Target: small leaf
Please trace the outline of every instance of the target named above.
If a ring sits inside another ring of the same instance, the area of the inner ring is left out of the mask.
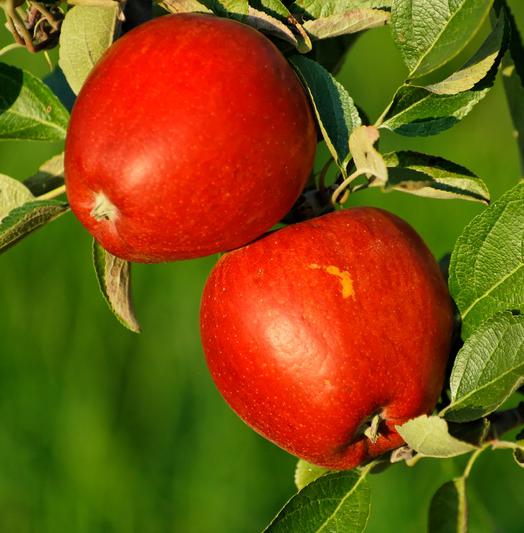
[[[492,86],[494,78],[490,77],[473,89],[453,95],[442,95],[436,94],[425,88],[408,85],[401,86],[397,91],[390,106],[387,111],[380,126],[405,136],[428,136],[437,134],[452,127],[465,117],[479,101],[484,98]]]
[[[296,0],[290,7],[291,11],[309,19],[316,19],[338,15],[350,10],[365,8],[370,9],[391,8],[392,0]]]
[[[199,0],[214,13],[221,16],[231,17],[240,19],[244,16],[248,14],[249,5],[248,4],[248,0]]]
[[[307,21],[303,24],[304,29],[308,32],[312,39],[317,40],[325,39],[358,32],[368,29],[379,27],[385,25],[389,18],[389,13],[386,11],[370,9],[355,9],[343,13],[313,20]]]
[[[460,477],[451,481],[447,482],[439,488],[433,497],[430,505],[428,531],[430,533],[467,533],[468,512],[467,508],[466,489],[466,481],[464,477]]]
[[[98,282],[103,296],[112,312],[122,325],[131,331],[136,333],[140,333],[140,327],[135,316],[131,300],[131,280],[130,263],[114,256],[105,250],[95,241],[93,241],[93,260]]]
[[[17,68],[0,63],[0,139],[50,141],[60,141],[65,139],[69,117],[68,113],[53,92],[39,79],[30,73]]]
[[[454,198],[489,203],[489,192],[483,181],[466,168],[439,157],[408,151],[401,151],[387,154],[383,156],[388,168],[388,179],[385,189],[392,189],[420,196],[444,199],[450,199]]]
[[[425,87],[429,90],[437,94],[456,94],[471,89],[479,82],[486,77],[490,70],[499,64],[507,48],[509,40],[509,28],[506,22],[506,18],[503,13],[496,22],[493,30],[476,53],[461,69],[442,81],[438,83]]]
[[[349,153],[349,137],[354,128],[361,125],[361,121],[353,101],[343,86],[336,81],[333,76],[316,62],[301,56],[294,56],[289,59],[298,72],[310,95],[324,140],[333,157],[344,173]]]
[[[306,43],[303,38],[303,37],[292,32],[290,28],[279,20],[262,11],[259,11],[251,7],[249,7],[247,15],[242,20],[243,23],[249,25],[262,32],[276,37],[293,45],[300,53],[308,53],[311,49],[311,43],[308,38]]]
[[[463,321],[462,335],[465,340],[482,322],[499,312],[510,309],[524,312],[524,183],[520,183],[507,192],[482,213],[473,219],[457,240],[451,259],[449,285],[451,293],[458,307]]]
[[[448,458],[467,453],[477,448],[473,445],[457,439],[450,434],[448,428],[446,421],[438,416],[432,416],[422,415],[405,423],[400,426],[396,426],[397,431],[409,446],[421,455],[428,457],[443,458]]]
[[[14,209],[4,218],[0,224],[0,253],[4,252],[34,231],[59,217],[69,210],[68,203],[52,200],[34,200]]]
[[[394,0],[392,5],[391,22],[391,28],[393,37],[409,70],[409,78],[422,77],[447,63],[463,50],[479,30],[486,18],[494,1],[492,0],[417,0]]]
[[[23,181],[24,185],[37,197],[47,193],[60,187],[64,184],[64,153],[62,153],[53,157],[42,165],[40,167],[36,174]]]
[[[340,472],[323,476],[312,482],[290,499],[271,523],[264,531],[268,533],[277,533],[281,532],[314,533],[322,531],[331,531],[339,533],[358,533],[364,531],[369,516],[370,506],[370,494],[369,487],[365,478],[367,471],[359,472],[353,470]]]
[[[121,14],[120,4],[116,3],[108,7],[76,6],[68,11],[61,27],[59,55],[59,64],[69,84],[77,95],[93,67],[112,43],[118,28],[119,18]]]
[[[386,184],[388,180],[388,172],[385,161],[382,156],[374,147],[380,136],[378,129],[373,126],[361,126],[354,129],[349,140],[349,148],[357,171],[367,174],[370,181],[377,184],[382,185]]]
[[[442,412],[449,421],[464,422],[478,419],[496,410],[524,381],[524,315],[513,316],[511,312],[504,312],[483,323],[466,341],[456,357],[450,379],[451,395],[451,404]]]
[[[307,485],[320,477],[330,471],[323,467],[311,464],[304,460],[299,459],[296,467],[294,479],[295,483],[299,491]]]
[[[211,9],[210,9],[197,0],[163,0],[159,2],[160,6],[171,13],[177,14],[182,13],[212,13]]]
[[[15,208],[20,206],[30,201],[35,200],[29,189],[19,181],[10,177],[0,174],[0,222]]]
[[[277,18],[284,21],[287,21],[291,15],[291,14],[287,7],[283,4],[281,0],[254,0],[250,2],[253,7],[257,9],[265,12],[273,17]]]

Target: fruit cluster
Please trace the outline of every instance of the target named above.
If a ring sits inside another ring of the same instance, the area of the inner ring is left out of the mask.
[[[451,301],[435,260],[413,229],[392,214],[373,208],[355,208],[339,211],[267,233],[290,210],[311,175],[317,140],[315,120],[300,81],[280,51],[260,33],[238,22],[205,15],[171,15],[143,24],[114,43],[92,72],[74,106],[66,143],[66,186],[71,208],[85,227],[107,251],[125,260],[141,262],[170,261],[226,252],[212,272],[204,290],[201,311],[201,336],[210,371],[223,397],[245,422],[277,445],[313,463],[337,469],[350,468],[403,444],[394,426],[433,409],[442,387],[452,328]]]

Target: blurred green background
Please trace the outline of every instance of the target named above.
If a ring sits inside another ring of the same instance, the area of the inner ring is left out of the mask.
[[[129,532],[236,533],[261,531],[293,491],[294,458],[262,439],[241,422],[222,401],[207,372],[199,340],[199,293],[216,258],[162,265],[137,265],[134,269],[134,297],[143,332],[139,337],[125,331],[111,316],[99,294],[91,264],[89,236],[70,214],[29,238],[0,258],[0,532],[5,533],[92,533]],[[500,81],[486,99],[457,127],[435,138],[409,139],[385,134],[381,150],[412,148],[445,157],[470,168],[486,180],[494,199],[519,180],[518,155]],[[425,531],[429,499],[441,483],[460,473],[465,460],[423,460],[412,469],[398,465],[372,478],[372,512],[367,531],[415,533]],[[506,451],[483,454],[472,473],[469,496],[473,532],[524,532],[523,505],[524,475]],[[374,121],[406,74],[386,28],[368,32],[354,46],[338,78]],[[435,200],[372,191],[357,194],[351,201],[385,207],[410,221],[439,257],[450,250],[464,225],[483,208],[468,202]],[[20,179],[31,175],[44,160],[62,149],[59,145],[2,141],[0,145],[0,172]],[[2,61],[23,66],[43,77],[49,70],[43,58],[18,49],[3,56]],[[515,0],[512,4],[520,24],[524,28],[524,4]],[[0,45],[9,42],[7,32],[1,28]]]

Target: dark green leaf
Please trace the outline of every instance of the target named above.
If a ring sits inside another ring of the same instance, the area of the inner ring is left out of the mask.
[[[521,169],[524,174],[524,47],[521,36],[514,17],[506,2],[504,2],[504,12],[509,22],[510,28],[510,54],[506,54],[502,63],[502,77],[511,116],[514,128],[514,136],[518,143],[521,162]]]
[[[451,293],[461,314],[463,323],[462,334],[464,340],[484,321],[498,312],[510,309],[524,312],[524,183],[520,183],[505,194],[482,213],[473,219],[458,239],[451,258],[449,283]]]
[[[327,71],[316,62],[300,56],[293,56],[291,60],[308,91],[313,103],[318,122],[327,146],[338,165],[345,173],[345,165],[347,161],[349,152],[349,137],[354,128],[361,125],[361,121],[353,101],[343,86],[336,81]]]
[[[302,489],[306,486],[328,472],[328,469],[309,463],[305,460],[299,459],[296,466],[294,480],[298,490]]]
[[[370,494],[369,487],[365,479],[366,472],[360,473],[356,471],[344,471],[321,477],[308,485],[291,498],[266,529],[265,533],[293,532],[302,533],[331,532],[342,533],[358,533],[364,531],[368,519],[370,508]]]
[[[12,210],[0,223],[0,253],[4,252],[34,231],[59,217],[69,210],[67,203],[53,200],[45,200],[40,201],[36,200],[25,204]]]
[[[328,17],[334,15],[338,15],[351,10],[361,8],[374,8],[378,9],[383,8],[390,8],[393,0],[297,0],[291,5],[290,10],[306,18],[313,19]]]
[[[93,67],[113,41],[118,28],[119,18],[121,14],[121,6],[116,2],[107,7],[77,6],[68,11],[61,27],[59,55],[59,64],[72,90],[78,94],[85,80]]]
[[[494,0],[394,0],[392,5],[391,26],[393,37],[409,70],[409,78],[421,77],[435,70],[448,62],[464,49],[467,44],[476,34],[485,20]]]
[[[353,9],[353,10],[338,14],[314,20],[306,21],[303,26],[313,40],[318,40],[325,39],[358,32],[369,29],[385,25],[389,17],[389,13],[385,11],[373,9]]]
[[[474,446],[464,441],[459,440],[450,434],[447,423],[444,419],[438,416],[432,416],[422,415],[405,423],[400,426],[396,426],[397,431],[408,445],[420,455],[427,457],[446,458],[452,457],[470,452],[476,449]]]
[[[472,109],[487,93],[493,84],[494,78],[489,77],[475,87],[474,89],[453,95],[442,95],[436,94],[425,88],[408,85],[401,86],[395,95],[392,103],[379,126],[406,136],[428,136],[437,134],[452,127],[468,114]]]
[[[103,296],[112,312],[122,325],[131,331],[136,333],[140,333],[140,327],[134,313],[131,298],[131,278],[130,263],[114,256],[105,250],[95,241],[93,241],[93,260],[98,282]]]
[[[453,198],[489,203],[489,192],[483,181],[467,169],[442,158],[420,153],[408,151],[401,151],[384,155],[384,159],[388,168],[388,179],[385,189],[392,189],[416,195],[434,198],[448,199]],[[372,185],[381,185],[373,183]]]
[[[455,360],[450,380],[451,396],[451,403],[443,412],[447,419],[457,422],[464,422],[478,419],[496,410],[524,381],[524,315],[515,316],[510,312],[504,312],[483,323],[466,341]]]
[[[49,141],[59,141],[65,139],[69,115],[67,111],[49,88],[39,79],[28,72],[0,63],[0,139],[11,139]]]
[[[433,497],[430,505],[428,531],[430,533],[467,533],[467,527],[468,517],[466,493],[466,481],[464,477],[461,477],[446,483],[439,488]]]

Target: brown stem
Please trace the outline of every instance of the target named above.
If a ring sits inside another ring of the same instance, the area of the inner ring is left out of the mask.
[[[16,10],[13,0],[7,0],[5,7],[8,28],[11,32],[18,43],[24,45],[32,53],[36,52],[31,36],[19,14]]]
[[[59,23],[50,11],[46,9],[43,5],[36,2],[31,2],[31,6],[33,7],[42,14],[43,18],[45,18],[52,28],[56,31],[59,29]]]

